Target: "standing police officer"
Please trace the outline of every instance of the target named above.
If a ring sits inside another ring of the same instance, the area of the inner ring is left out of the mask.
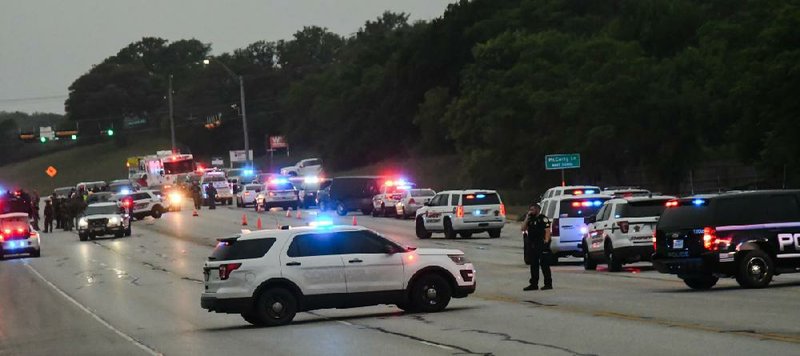
[[[551,253],[549,249],[550,237],[550,220],[541,213],[541,206],[536,203],[529,205],[529,210],[522,225],[522,230],[528,235],[531,260],[530,267],[531,277],[528,286],[522,290],[527,291],[538,290],[539,271],[540,265],[544,279],[544,284],[541,290],[547,290],[552,289],[552,281],[549,258]]]

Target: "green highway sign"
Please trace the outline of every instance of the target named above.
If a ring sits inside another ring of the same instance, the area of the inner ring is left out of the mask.
[[[545,162],[546,170],[554,170],[573,169],[580,168],[580,154],[574,153],[576,154],[553,154],[545,156]]]

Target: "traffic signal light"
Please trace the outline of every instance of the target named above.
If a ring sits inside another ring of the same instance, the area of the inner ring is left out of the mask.
[[[114,134],[114,130],[112,129],[108,129],[107,131],[107,135],[109,136],[113,136]]]

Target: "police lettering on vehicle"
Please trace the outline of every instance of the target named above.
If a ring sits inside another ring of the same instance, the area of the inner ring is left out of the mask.
[[[786,252],[790,251],[795,252],[800,252],[800,233],[791,234],[789,233],[782,234],[778,234],[778,239],[779,247],[781,252]],[[787,247],[792,249],[787,251]]]

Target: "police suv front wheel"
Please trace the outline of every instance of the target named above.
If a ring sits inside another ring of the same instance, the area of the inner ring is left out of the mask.
[[[411,304],[414,310],[425,312],[438,312],[446,308],[451,298],[452,291],[448,282],[441,276],[437,274],[428,274],[419,278],[412,287],[411,294]]]
[[[736,279],[740,286],[747,288],[763,288],[769,285],[774,274],[774,263],[768,254],[761,250],[752,250],[746,252],[742,258],[738,260]]]
[[[416,236],[420,239],[427,239],[431,237],[432,233],[426,230],[422,217],[418,217],[416,220]]]

